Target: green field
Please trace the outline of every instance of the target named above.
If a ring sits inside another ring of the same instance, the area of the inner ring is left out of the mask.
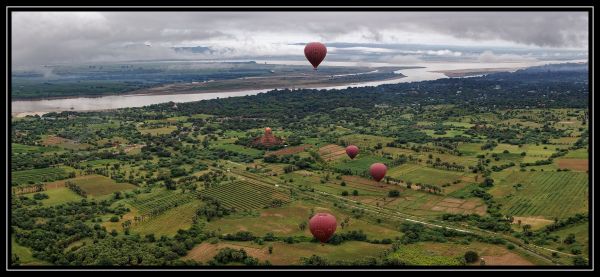
[[[253,180],[240,180],[234,182],[222,184],[207,189],[201,192],[201,195],[217,199],[226,207],[238,210],[252,210],[264,208],[271,204],[272,201],[277,199],[285,202],[289,202],[289,197],[286,192],[278,189],[271,185],[263,184]]]
[[[77,201],[84,199],[69,189],[69,188],[64,187],[52,189],[41,192],[47,194],[50,198],[41,200],[43,205],[48,206],[62,204],[73,201]],[[27,196],[33,197],[33,194],[27,194]]]
[[[172,208],[180,206],[192,201],[193,199],[197,198],[197,192],[188,193],[184,193],[172,191],[163,191],[161,192],[152,194],[147,197],[144,197],[140,199],[134,199],[129,203],[138,210],[142,214],[157,214],[168,210]]]
[[[514,171],[503,180],[497,183],[489,192],[495,197],[499,203],[503,204],[503,212],[513,215],[532,216],[544,216],[550,219],[556,217],[561,218],[565,218],[576,213],[586,212],[588,209],[588,175],[584,173],[574,172],[526,172]],[[519,183],[523,185],[522,189],[517,190],[512,186]]]
[[[217,148],[222,149],[229,151],[235,152],[247,155],[254,157],[261,157],[264,153],[264,151],[254,149],[240,145],[232,144],[220,144],[213,147]]]
[[[148,134],[156,136],[159,135],[164,135],[169,134],[176,130],[178,128],[175,126],[167,126],[165,127],[155,128],[145,129],[147,128],[143,128],[137,129],[143,134]]]
[[[442,266],[449,265],[453,266],[464,265],[463,261],[464,253],[468,251],[475,251],[480,257],[484,259],[486,265],[502,266],[513,265],[534,265],[535,259],[514,251],[508,250],[505,246],[488,244],[477,242],[473,242],[469,244],[449,243],[420,242],[415,244],[401,245],[399,249],[388,256],[388,258],[400,264],[418,266]],[[475,262],[470,266],[480,266],[479,262]]]
[[[441,135],[435,134],[435,130],[427,129],[421,131],[427,134],[427,135],[432,137],[435,138],[439,138],[454,137],[462,135],[464,135],[464,131],[460,130],[447,130],[446,129],[445,134]]]
[[[11,149],[13,154],[34,153],[40,153],[52,151],[57,150],[54,148],[48,147],[34,146],[12,143],[11,145]]]
[[[96,197],[105,196],[117,191],[121,191],[130,190],[137,187],[133,185],[128,183],[118,183],[111,179],[107,177],[99,175],[87,175],[73,180],[71,181],[80,187],[89,195]]]
[[[193,223],[193,219],[196,214],[197,209],[201,206],[201,201],[195,200],[168,210],[161,214],[143,222],[137,224],[132,227],[132,231],[141,235],[154,234],[158,237],[162,235],[172,236],[176,234],[179,229],[188,229]]]
[[[393,138],[384,137],[372,135],[360,134],[351,134],[353,135],[348,135],[340,137],[338,141],[345,141],[348,145],[352,144],[357,146],[362,149],[372,148],[376,146],[379,142],[382,146],[386,146],[386,144],[393,141]]]
[[[588,159],[589,153],[589,152],[587,148],[581,148],[583,149],[578,149],[573,151],[569,151],[563,158],[583,159]]]
[[[84,162],[81,164],[85,166],[89,165],[93,167],[103,167],[107,165],[110,165],[117,164],[121,161],[114,159],[101,159],[99,160],[93,160]]]
[[[374,163],[387,163],[391,161],[384,158],[362,154],[363,155],[359,154],[356,158],[352,160],[348,159],[343,159],[334,164],[333,167],[340,170],[349,170],[353,172],[353,174],[357,175],[361,173],[369,170],[370,166]]]
[[[469,175],[464,172],[450,171],[422,166],[417,164],[404,164],[390,169],[389,168],[387,175],[404,181],[409,181],[415,183],[441,185],[462,179],[462,177]]]
[[[19,184],[27,184],[31,182],[35,183],[40,182],[49,182],[57,180],[66,179],[68,176],[67,172],[62,168],[52,167],[54,168],[49,168],[26,170],[12,172],[12,182]]]

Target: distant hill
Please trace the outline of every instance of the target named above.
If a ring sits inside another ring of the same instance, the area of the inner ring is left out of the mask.
[[[588,63],[563,63],[561,64],[550,64],[539,66],[530,67],[525,69],[519,70],[523,73],[528,73],[551,72],[588,72]]]

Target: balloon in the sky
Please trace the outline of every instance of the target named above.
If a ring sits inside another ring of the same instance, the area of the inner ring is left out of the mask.
[[[379,181],[384,178],[385,174],[386,174],[387,168],[384,163],[375,163],[371,165],[370,169],[370,173],[374,180]]]
[[[335,232],[337,223],[336,218],[332,215],[328,213],[318,213],[312,217],[309,221],[309,227],[310,231],[314,237],[322,243],[327,242],[332,236]]]
[[[305,56],[309,62],[313,65],[314,69],[316,70],[318,66],[324,59],[326,55],[327,51],[326,46],[323,44],[319,42],[311,42],[306,45],[304,49]]]
[[[359,151],[358,147],[354,145],[350,145],[346,147],[346,152],[348,156],[352,159],[354,159],[358,153]]]

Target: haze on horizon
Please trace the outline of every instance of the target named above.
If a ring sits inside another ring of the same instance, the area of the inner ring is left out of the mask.
[[[181,59],[303,59],[303,45],[310,41],[322,41],[328,45],[328,60],[335,61],[416,63],[426,61],[513,62],[555,60],[583,60],[588,58],[588,15],[584,12],[13,12],[12,17],[12,63],[14,67],[31,67],[48,64],[87,63]]]

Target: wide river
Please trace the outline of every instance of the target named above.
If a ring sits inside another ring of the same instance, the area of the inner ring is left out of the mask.
[[[247,90],[206,93],[159,95],[139,94],[119,95],[96,97],[80,97],[60,99],[40,100],[11,101],[12,115],[18,117],[36,114],[43,114],[48,112],[104,110],[131,107],[138,107],[172,101],[177,103],[238,96],[253,95],[269,91],[274,89],[259,89],[257,90]],[[536,65],[556,62],[543,61],[545,62],[512,63],[424,63],[408,65],[381,63],[371,63],[366,65],[374,67],[381,66],[420,66],[424,68],[406,69],[396,71],[405,75],[407,77],[378,81],[364,82],[325,87],[315,87],[315,89],[342,89],[350,86],[354,87],[375,86],[379,85],[431,80],[446,78],[444,74],[432,71],[463,69],[488,68],[512,68],[516,69]],[[327,65],[342,66],[365,65],[348,62],[331,62]],[[298,61],[266,61],[272,64],[300,64],[305,63]],[[260,63],[265,61],[256,61]]]

